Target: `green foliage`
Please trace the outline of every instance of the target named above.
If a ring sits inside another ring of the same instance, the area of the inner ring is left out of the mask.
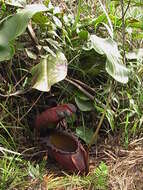
[[[33,70],[31,71],[33,76],[32,81],[33,85],[32,87],[39,90],[44,91],[49,91],[51,86],[56,83],[62,80],[66,77],[67,73],[67,61],[63,53],[59,52],[58,52],[56,56],[54,56],[50,55],[42,59],[40,63],[31,69]]]
[[[75,97],[75,101],[78,107],[81,111],[90,111],[94,109],[93,103],[91,101],[90,102],[88,98],[88,100],[84,100],[80,97]]]
[[[43,5],[27,5],[25,8],[19,11],[15,15],[11,15],[6,18],[5,19],[5,20],[0,23],[1,24],[0,33],[0,61],[8,60],[11,59],[14,54],[14,40],[19,36],[25,31],[29,21],[35,13],[49,10]]]
[[[93,129],[90,129],[86,127],[77,127],[76,129],[76,133],[78,137],[79,137],[87,143],[85,144],[89,144],[93,135],[94,134]]]
[[[124,1],[124,11],[126,11],[124,16],[125,34],[123,34],[123,20],[121,12],[121,5],[120,1],[104,1],[104,5],[100,0],[88,4],[84,1],[80,0],[77,6],[70,1],[66,1],[66,8],[63,10],[53,4],[48,0],[41,4],[27,4],[25,0],[1,1],[0,8],[0,88],[0,128],[1,132],[0,139],[1,148],[0,173],[0,189],[12,189],[16,188],[20,189],[25,185],[27,178],[34,180],[42,180],[45,170],[45,164],[42,160],[42,164],[36,163],[28,162],[21,158],[17,152],[21,148],[31,147],[31,143],[33,135],[29,131],[29,123],[38,111],[48,106],[47,93],[45,93],[41,96],[37,96],[38,91],[30,91],[29,86],[43,92],[47,92],[51,90],[50,95],[55,95],[55,100],[59,103],[75,102],[78,108],[77,114],[72,121],[68,121],[68,125],[83,141],[88,144],[94,133],[93,128],[96,128],[103,112],[106,104],[109,91],[109,81],[114,80],[114,87],[111,100],[105,115],[103,126],[103,132],[114,132],[122,133],[123,138],[121,140],[127,149],[131,137],[142,134],[143,118],[143,90],[142,86],[143,70],[143,48],[142,50],[143,26],[142,1],[138,0]],[[98,167],[87,176],[83,177],[72,175],[59,178],[55,178],[47,182],[47,187],[51,189],[59,187],[75,188],[79,187],[87,189],[89,188],[98,189],[107,189],[107,180],[108,170],[106,164],[102,163]],[[38,42],[35,44],[27,34],[26,29],[30,20]],[[68,75],[69,78],[78,79],[74,82],[79,86],[78,93],[76,88],[63,79]],[[90,98],[80,93],[80,86],[84,88],[94,98]],[[29,133],[25,135],[28,138],[23,140],[23,130]],[[123,56],[125,52],[124,60],[126,64],[123,64]],[[91,116],[94,111],[95,116]]]
[[[16,8],[18,13],[10,14],[1,21],[0,38],[0,61],[11,59],[14,54],[18,52],[15,46],[21,35],[25,36],[25,30],[31,18],[34,27],[37,28],[37,35],[39,43],[39,55],[37,55],[31,49],[25,48],[28,57],[36,61],[36,65],[31,64],[29,68],[25,67],[20,69],[26,70],[32,73],[32,78],[29,85],[29,79],[23,86],[28,85],[41,91],[50,91],[51,86],[66,78],[68,68],[76,71],[76,76],[85,80],[88,82],[92,80],[92,84],[96,86],[96,80],[98,80],[97,89],[99,84],[102,85],[110,78],[106,73],[106,72],[116,80],[122,83],[128,83],[129,72],[128,63],[125,67],[122,62],[122,57],[120,52],[121,46],[120,42],[118,39],[118,34],[117,29],[121,28],[122,23],[119,2],[113,1],[109,1],[108,5],[104,6],[100,0],[98,5],[100,8],[94,16],[89,18],[89,13],[92,9],[92,7],[85,5],[84,1],[79,1],[75,15],[71,12],[62,12],[59,7],[53,6],[50,1],[45,2],[45,5],[41,4],[26,5],[26,1],[13,1],[12,2],[6,1],[7,6],[10,4]],[[141,8],[137,9],[140,2],[135,1],[130,4],[135,6],[128,9],[125,16],[125,26],[127,29],[127,37],[131,35],[133,37],[137,29],[142,29],[142,21]],[[83,100],[79,95],[75,99],[76,104],[81,111],[92,111],[95,107],[98,111],[104,108],[100,105],[96,105],[94,108],[92,100]],[[111,107],[107,110],[106,117],[113,131],[115,128],[116,114]],[[98,96],[99,102],[106,101],[103,97],[107,95],[106,89],[108,85],[103,86],[103,92],[98,92],[94,95]],[[139,55],[135,54],[134,59],[138,59]],[[126,56],[128,60],[132,54],[128,54]],[[75,62],[73,57],[80,57]],[[57,56],[59,51],[62,56]],[[117,35],[117,41],[113,40]],[[140,69],[140,74],[142,71],[142,66]],[[118,14],[114,14],[116,10]],[[66,64],[70,61],[70,65]],[[108,33],[102,31],[106,30]]]
[[[128,76],[129,72],[127,68],[123,65],[121,56],[117,47],[117,44],[110,38],[106,39],[100,38],[95,35],[91,35],[87,44],[85,48],[84,46],[84,50],[89,50],[93,49],[98,53],[102,55],[106,55],[107,60],[106,63],[106,71],[116,80],[123,83],[127,83],[128,81]]]
[[[26,165],[24,161],[20,158],[19,157],[11,156],[5,154],[5,156],[4,157],[0,159],[0,189],[2,190],[9,189],[13,189],[17,187],[21,187],[21,190],[25,183],[25,177],[27,176]]]
[[[46,181],[46,188],[50,190],[57,188],[61,188],[65,190],[70,189],[88,189],[88,188],[96,190],[106,190],[108,189],[107,184],[108,170],[107,165],[103,162],[101,162],[99,166],[92,172],[90,174],[86,176],[72,175],[72,176],[65,174],[65,176],[58,178],[60,177],[55,177],[51,175],[51,178],[50,175]]]
[[[107,165],[103,162],[101,162],[98,168],[95,169],[95,175],[96,173],[95,177],[97,181],[96,183],[97,185],[96,184],[96,189],[102,189],[100,190],[104,189],[102,190],[106,189],[105,190],[107,189],[107,182],[108,170]]]

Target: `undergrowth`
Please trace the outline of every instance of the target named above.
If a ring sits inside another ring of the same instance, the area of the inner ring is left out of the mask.
[[[81,0],[77,2],[73,1],[68,1],[56,2],[44,1],[44,5],[48,7],[48,12],[36,12],[31,19],[33,33],[29,33],[27,28],[28,22],[23,33],[17,29],[19,31],[13,31],[14,26],[4,29],[4,21],[8,20],[9,14],[12,17],[20,5],[17,1],[13,1],[11,6],[9,1],[1,1],[0,17],[1,21],[0,38],[0,125],[0,189],[35,189],[48,187],[46,189],[63,188],[72,189],[76,188],[83,189],[107,189],[108,179],[108,171],[106,163],[101,162],[101,164],[87,175],[83,177],[65,174],[59,177],[53,174],[47,174],[46,165],[46,155],[41,153],[34,139],[33,122],[36,115],[46,109],[55,105],[69,102],[75,104],[78,108],[76,116],[67,122],[71,129],[85,144],[89,144],[106,106],[111,84],[112,83],[111,97],[100,129],[100,136],[106,137],[110,134],[119,134],[123,145],[127,148],[129,143],[130,139],[142,136],[143,111],[143,90],[142,86],[143,66],[143,56],[142,8],[143,4],[140,0],[126,1],[87,1]],[[50,86],[39,85],[44,74],[43,64],[42,59],[46,60],[48,55],[55,57],[57,51],[61,51],[62,55],[59,60],[64,74],[47,73],[54,76],[50,78]],[[121,54],[125,68],[120,67],[117,63]],[[39,65],[38,71],[33,70],[38,63]],[[94,40],[99,40],[99,44],[93,44]],[[58,81],[57,75],[63,76]],[[108,38],[110,41],[104,41],[103,38]],[[61,64],[65,62],[66,68]],[[111,52],[116,49],[115,54]],[[65,72],[68,66],[68,73]],[[4,39],[6,34],[8,39]],[[117,44],[118,49],[114,48]],[[63,75],[67,74],[66,79]],[[90,48],[94,45],[94,49]],[[125,70],[129,69],[129,73]]]

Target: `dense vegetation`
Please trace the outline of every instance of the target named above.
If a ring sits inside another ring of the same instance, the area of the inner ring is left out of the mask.
[[[117,146],[121,146],[127,149],[131,141],[142,137],[143,115],[143,90],[142,86],[143,66],[143,2],[140,0],[109,0],[103,1],[99,0],[59,1],[50,1],[46,0],[39,4],[24,0],[0,1],[0,99],[0,189],[45,189],[45,182],[48,190],[65,186],[65,188],[94,189],[110,189],[112,185],[112,180],[109,181],[108,161],[97,162],[97,167],[92,168],[89,175],[82,177],[75,175],[62,174],[58,178],[58,171],[53,170],[53,162],[47,167],[47,162],[46,153],[41,150],[34,138],[33,123],[36,115],[44,110],[57,104],[70,103],[75,104],[78,109],[77,114],[71,119],[66,121],[69,129],[82,140],[81,141],[89,147],[91,155],[95,158],[95,141],[97,148],[105,138],[114,141]]]

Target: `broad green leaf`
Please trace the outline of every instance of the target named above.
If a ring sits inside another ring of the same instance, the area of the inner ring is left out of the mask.
[[[32,5],[28,5],[23,9],[19,10],[19,12],[15,14],[8,17],[7,19],[0,23],[0,61],[8,60],[9,59],[13,56],[14,53],[10,53],[13,52],[14,45],[13,44],[14,40],[19,36],[25,31],[29,21],[35,13],[43,11],[47,11],[47,7],[41,4],[34,4]]]
[[[45,58],[42,59],[41,62],[34,67],[31,72],[33,76],[32,82],[33,84],[33,88],[34,88],[41,91],[49,91],[52,85],[62,80],[66,77],[67,73],[67,60],[64,54],[60,52],[59,51],[56,55],[56,56],[49,55]]]
[[[75,90],[75,92],[76,96],[80,98],[81,100],[85,101],[89,101],[90,99],[84,94],[79,90]]]
[[[2,42],[6,42],[10,41],[14,39],[20,35],[24,32],[27,26],[29,21],[34,14],[38,12],[45,11],[48,9],[43,5],[39,4],[34,4],[36,5],[28,5],[23,9],[19,11],[19,12],[12,16],[8,18],[5,22],[1,24],[0,37],[0,43]]]
[[[87,44],[86,47],[83,47],[84,50],[89,50],[94,49],[98,54],[105,55],[106,57],[106,66],[105,66],[107,73],[113,77],[113,78],[119,82],[123,83],[127,83],[128,81],[129,70],[126,67],[123,63],[122,60],[122,58],[118,49],[117,44],[117,43],[110,38],[105,39],[103,38],[98,37],[95,35],[91,35]]]
[[[89,144],[93,135],[94,134],[93,129],[91,129],[83,127],[77,127],[76,130],[76,135],[83,140],[88,144]]]
[[[10,46],[1,46],[0,44],[0,61],[12,59],[10,58],[14,55],[15,51],[13,46],[12,45]]]
[[[81,111],[90,111],[94,109],[94,107],[91,101],[85,101],[85,100],[78,98],[80,97],[75,97],[75,101],[78,107]]]

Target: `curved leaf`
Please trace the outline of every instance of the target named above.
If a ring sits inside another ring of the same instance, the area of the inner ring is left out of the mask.
[[[49,56],[41,60],[41,62],[32,69],[33,81],[32,79],[33,84],[33,88],[34,88],[41,91],[49,91],[52,85],[62,80],[66,77],[67,73],[67,60],[63,53],[62,52],[58,52],[56,55],[56,56],[49,55]]]
[[[29,21],[35,13],[43,11],[47,11],[48,9],[45,5],[39,4],[35,4],[33,5],[28,5],[23,9],[22,9],[17,13],[12,16],[9,16],[7,19],[0,23],[0,61],[8,60],[12,57],[14,53],[13,49],[13,43],[16,38],[21,35],[25,31]],[[12,51],[13,53],[11,53]]]
[[[83,47],[84,50],[89,50],[93,49],[98,53],[102,55],[106,55],[106,69],[107,73],[113,77],[113,78],[119,82],[123,83],[127,83],[128,81],[129,70],[126,67],[123,63],[122,60],[122,58],[118,49],[117,43],[110,38],[105,39],[98,37],[95,35],[91,35],[87,44],[86,47]]]
[[[75,97],[75,101],[78,107],[81,111],[90,111],[94,109],[94,107],[91,101],[86,101],[78,97]]]
[[[86,144],[89,144],[94,133],[93,129],[91,128],[92,129],[85,127],[87,128],[83,127],[77,127],[76,130],[76,135],[80,138],[86,142]]]

